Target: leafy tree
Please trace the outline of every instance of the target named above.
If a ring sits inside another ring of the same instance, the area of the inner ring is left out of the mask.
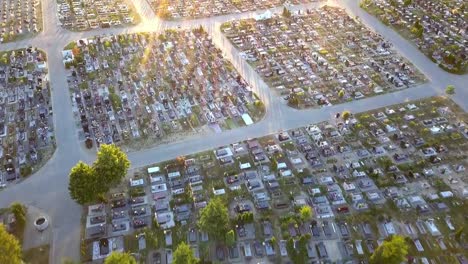
[[[92,167],[80,161],[72,168],[69,177],[70,177],[69,186],[68,188],[70,193],[71,198],[75,200],[77,203],[82,204],[88,203],[94,201],[97,197],[97,178],[95,172]]]
[[[26,223],[26,214],[27,210],[25,206],[17,202],[15,202],[10,205],[10,210],[13,214],[15,218],[17,227],[21,229],[22,229],[25,227]]]
[[[285,6],[283,9],[282,16],[286,18],[287,18],[291,17],[291,13]]]
[[[272,171],[276,171],[278,168],[278,163],[276,158],[274,156],[271,160],[271,164],[270,167]]]
[[[448,85],[446,88],[445,92],[447,93],[445,94],[454,94],[455,92],[455,87],[452,85]]]
[[[345,94],[345,92],[343,89],[338,92],[338,96],[341,98],[343,98]]]
[[[22,256],[21,247],[19,241],[12,235],[7,232],[3,224],[0,224],[0,263],[18,264],[22,263],[21,256]]]
[[[313,212],[311,207],[307,205],[305,205],[301,207],[299,211],[300,217],[302,221],[307,221],[311,220],[312,216],[313,216]]]
[[[398,264],[405,260],[406,256],[408,253],[408,245],[405,240],[403,236],[395,235],[396,236],[391,236],[389,240],[384,241],[375,251],[371,256],[370,261],[371,264],[385,263],[388,264]]]
[[[177,247],[173,254],[173,264],[194,264],[198,263],[198,260],[194,257],[192,249],[184,242],[181,242]]]
[[[273,236],[270,240],[271,243],[274,248],[277,244],[277,240],[275,236]]]
[[[412,33],[416,35],[417,37],[421,38],[423,36],[424,28],[418,20],[413,24],[412,30],[411,28]]]
[[[291,260],[294,264],[299,264],[306,263],[308,259],[307,250],[307,244],[311,237],[310,233],[305,235],[303,235],[296,241],[292,238],[289,239],[286,244],[286,249]]]
[[[144,232],[147,246],[147,248],[154,249],[158,248],[159,244],[157,230],[155,229],[145,228]]]
[[[411,5],[412,4],[412,0],[404,0],[404,5],[405,7]]]
[[[236,241],[234,230],[233,231],[232,229],[227,232],[225,237],[226,243],[229,246],[231,246],[235,244],[235,239]]]
[[[454,238],[456,241],[460,243],[461,242],[461,238],[463,234],[464,231],[464,227],[462,226],[461,228],[456,231]]]
[[[114,251],[105,259],[104,264],[137,264],[137,263],[134,257],[129,254],[130,253],[120,252]]]
[[[288,100],[288,104],[291,106],[293,106],[297,107],[299,104],[299,100],[296,95],[292,94],[291,94]]]
[[[97,176],[97,184],[96,184],[99,193],[104,193],[108,191],[110,187],[117,185],[125,176],[130,165],[130,161],[128,160],[127,155],[116,146],[103,144],[97,154],[97,160],[94,162],[93,167]]]
[[[200,217],[198,223],[200,229],[208,233],[209,236],[216,240],[222,240],[228,230],[229,226],[229,216],[227,208],[219,198],[213,198],[206,207],[201,210]]]
[[[343,111],[342,114],[342,118],[343,120],[347,120],[351,117],[351,113],[348,111]]]
[[[176,158],[176,162],[179,167],[185,167],[185,163],[186,159],[184,156],[179,156]]]
[[[76,262],[68,258],[64,258],[66,259],[63,259],[62,264],[79,264],[79,262]]]

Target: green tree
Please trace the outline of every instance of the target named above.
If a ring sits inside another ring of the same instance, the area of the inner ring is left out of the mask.
[[[461,227],[461,228],[456,231],[454,238],[456,241],[460,243],[461,241],[462,236],[464,231],[464,226]]]
[[[155,249],[158,248],[159,244],[157,230],[155,229],[146,228],[144,231],[147,247],[147,248],[151,249]]]
[[[76,262],[68,258],[64,258],[66,259],[63,259],[62,264],[79,264],[79,262]]]
[[[21,256],[22,256],[21,247],[19,242],[16,238],[16,237],[8,233],[5,228],[3,224],[0,224],[0,263],[18,264],[22,263]]]
[[[351,117],[351,115],[350,111],[343,111],[342,114],[342,119],[346,121],[347,120]]]
[[[301,207],[299,211],[300,217],[302,221],[307,221],[311,220],[312,216],[313,216],[313,212],[311,207],[307,205],[305,205]]]
[[[278,163],[276,158],[274,156],[271,160],[271,164],[270,167],[272,171],[276,171],[278,168]]]
[[[128,160],[127,155],[116,146],[103,144],[97,154],[97,160],[93,163],[93,168],[96,174],[97,182],[98,193],[104,193],[108,191],[112,187],[120,183],[125,176],[130,165],[130,161]]]
[[[412,4],[412,0],[404,0],[404,5],[405,7],[411,5]]]
[[[286,244],[286,249],[291,260],[294,264],[300,264],[304,263],[308,260],[307,249],[307,244],[311,237],[310,233],[305,235],[303,235],[296,241],[292,238],[289,239]]]
[[[173,254],[173,264],[193,264],[198,263],[198,260],[194,257],[192,249],[184,242],[181,242],[177,247]]]
[[[211,238],[218,241],[223,239],[229,227],[229,216],[227,208],[219,198],[213,198],[206,207],[201,210],[200,217],[198,223],[200,229],[208,233]]]
[[[271,243],[273,247],[276,247],[277,243],[277,240],[275,236],[273,236],[270,240]]]
[[[445,92],[447,93],[445,94],[450,94],[450,95],[455,93],[455,87],[452,85],[448,85],[446,88]]]
[[[424,28],[418,20],[413,24],[412,30],[411,28],[411,32],[417,36],[417,37],[421,38],[423,36]]]
[[[391,264],[398,264],[405,260],[408,253],[408,245],[405,240],[403,236],[397,235],[391,236],[389,240],[384,241],[375,251],[371,256],[370,260],[370,264],[378,264],[382,263]]]
[[[10,210],[13,214],[15,218],[17,227],[22,230],[25,227],[26,223],[26,214],[27,210],[25,206],[17,202],[15,202],[10,205]]]
[[[137,263],[134,257],[129,254],[130,253],[120,252],[114,251],[105,259],[104,264],[137,264]]]
[[[345,94],[345,92],[343,89],[338,92],[338,96],[341,98],[343,98]]]
[[[92,167],[80,161],[72,168],[69,177],[70,177],[69,186],[68,188],[70,193],[71,198],[75,200],[78,204],[83,204],[95,201],[99,193],[97,191],[97,182],[96,175]]]
[[[225,241],[228,246],[230,246],[234,245],[236,240],[235,235],[234,229],[233,231],[232,229],[228,231],[225,236]]]

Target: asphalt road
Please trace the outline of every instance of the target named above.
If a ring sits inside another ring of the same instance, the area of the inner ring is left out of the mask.
[[[352,16],[357,16],[368,26],[392,42],[395,48],[406,57],[422,72],[427,76],[429,82],[419,86],[401,91],[321,109],[297,110],[287,107],[281,98],[273,95],[268,87],[248,64],[242,59],[237,51],[219,31],[219,24],[230,20],[252,17],[255,13],[251,12],[186,21],[161,21],[153,13],[145,0],[132,0],[143,21],[134,27],[102,29],[84,32],[71,32],[60,27],[58,23],[55,0],[44,0],[43,5],[44,23],[44,30],[34,38],[0,45],[0,51],[32,46],[43,49],[48,54],[49,79],[51,85],[57,150],[47,164],[27,179],[0,192],[0,207],[5,207],[15,200],[30,205],[34,205],[49,214],[53,236],[51,251],[51,263],[60,263],[65,256],[79,261],[80,227],[81,207],[71,200],[67,191],[69,170],[79,159],[90,163],[94,158],[96,153],[87,151],[78,140],[76,125],[71,106],[71,102],[66,79],[67,74],[62,63],[61,50],[71,41],[103,34],[117,34],[146,31],[150,32],[161,31],[168,28],[184,28],[202,25],[212,34],[214,42],[222,49],[224,56],[231,60],[236,68],[265,103],[267,110],[265,117],[259,122],[248,127],[211,135],[208,142],[205,137],[196,136],[177,142],[141,151],[128,153],[133,167],[138,167],[192,153],[205,150],[250,138],[262,136],[280,130],[284,130],[330,119],[336,113],[345,110],[359,112],[402,102],[402,101],[422,98],[444,93],[445,86],[451,84],[456,86],[456,95],[452,98],[466,111],[468,107],[468,75],[460,76],[447,73],[440,69],[421,53],[409,42],[371,16],[359,9],[357,0],[331,1],[327,4],[344,7]],[[292,9],[315,7],[322,4],[313,3],[294,7]],[[271,10],[275,12],[281,11],[282,7]]]

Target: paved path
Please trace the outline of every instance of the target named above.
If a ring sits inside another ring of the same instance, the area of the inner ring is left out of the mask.
[[[357,0],[329,1],[328,4],[343,6],[353,16],[358,16],[365,24],[391,41],[396,49],[410,60],[422,72],[429,78],[429,82],[420,86],[393,93],[321,109],[297,110],[287,107],[281,98],[273,95],[267,86],[219,31],[219,25],[223,22],[231,20],[252,17],[255,13],[251,12],[187,21],[160,21],[153,13],[145,0],[133,0],[137,10],[141,15],[143,22],[136,26],[124,28],[101,29],[84,32],[71,32],[58,26],[55,0],[43,0],[43,13],[48,15],[44,17],[44,30],[34,38],[0,45],[0,50],[7,50],[30,46],[38,47],[47,52],[53,105],[55,130],[58,148],[46,165],[35,174],[19,184],[13,185],[0,192],[0,207],[8,206],[14,200],[38,207],[49,215],[53,234],[51,252],[52,263],[61,263],[63,256],[79,260],[79,245],[81,208],[69,198],[67,187],[69,170],[79,159],[90,163],[96,154],[86,150],[78,140],[76,125],[71,106],[71,101],[66,79],[67,73],[63,66],[60,52],[70,41],[105,34],[115,34],[148,31],[161,31],[167,28],[190,27],[202,25],[212,34],[214,42],[223,50],[223,54],[232,61],[236,68],[262,99],[268,109],[263,120],[251,126],[211,135],[209,142],[203,136],[196,136],[174,143],[137,152],[128,153],[133,167],[142,166],[187,154],[209,149],[253,137],[257,137],[283,129],[284,130],[329,119],[336,113],[346,109],[355,113],[397,103],[444,93],[444,88],[450,84],[455,85],[457,94],[453,99],[466,111],[468,107],[468,76],[458,76],[444,72],[417,50],[413,45],[371,16],[359,9]],[[314,7],[320,4],[314,3],[295,7],[291,9]],[[272,11],[282,11],[281,6]]]

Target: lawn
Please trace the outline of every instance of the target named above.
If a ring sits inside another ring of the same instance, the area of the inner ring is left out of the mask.
[[[228,128],[229,129],[233,129],[237,127],[234,123],[232,119],[231,118],[227,118],[226,120],[225,118],[225,122]]]
[[[124,247],[126,251],[133,252],[137,252],[139,251],[138,246],[138,241],[135,235],[136,234],[132,234],[124,236]]]
[[[50,245],[46,245],[38,247],[29,249],[23,252],[23,254],[24,262],[28,264],[36,264],[34,263],[40,264],[49,263],[49,255]]]

